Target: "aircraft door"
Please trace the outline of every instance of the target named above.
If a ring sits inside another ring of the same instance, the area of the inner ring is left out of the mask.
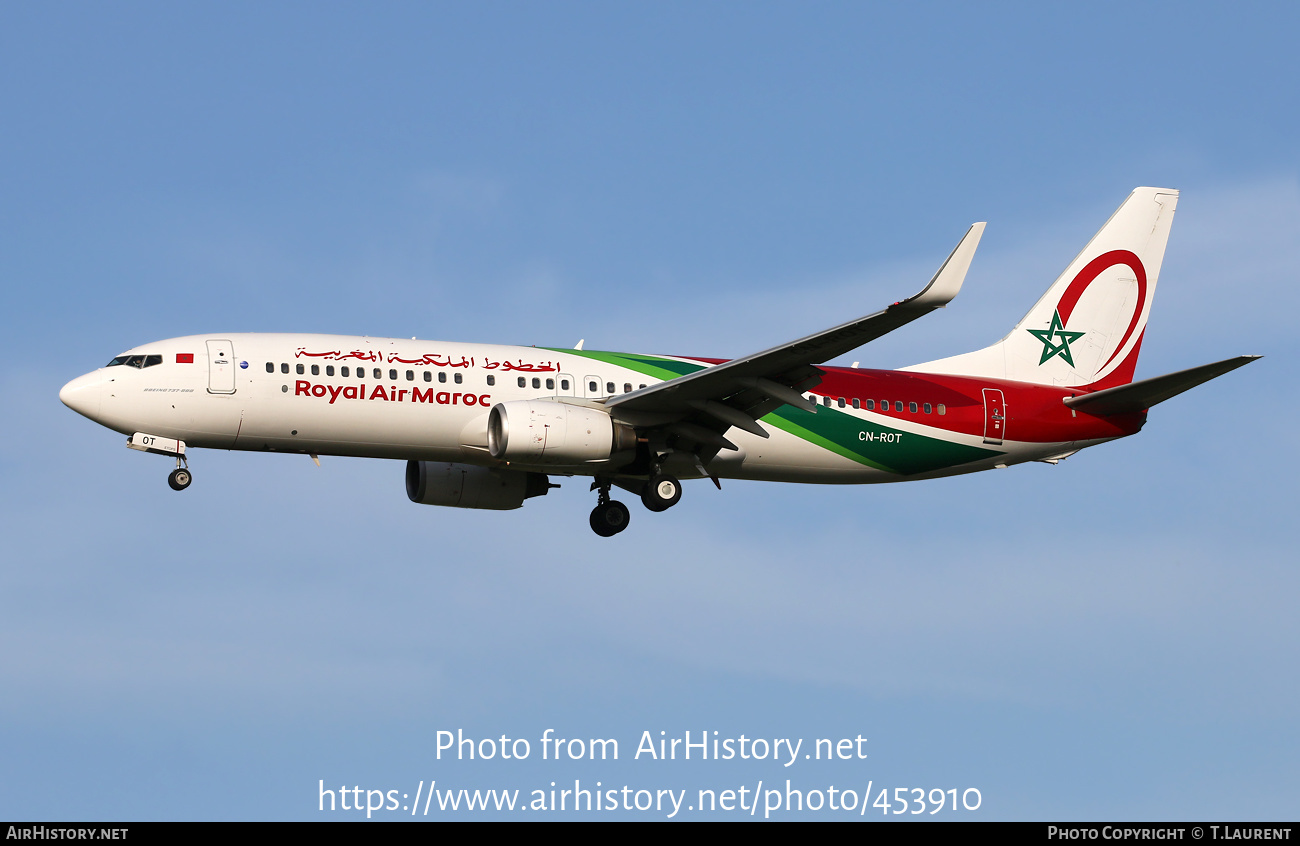
[[[1002,444],[1006,430],[1006,412],[1004,396],[1002,390],[992,389],[983,389],[983,394],[985,414],[984,443],[998,445]]]
[[[228,340],[207,340],[206,345],[208,354],[209,372],[209,381],[208,392],[215,394],[235,394],[235,363],[233,353],[233,344]]]

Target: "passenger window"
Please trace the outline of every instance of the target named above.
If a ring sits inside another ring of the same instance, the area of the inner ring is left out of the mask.
[[[266,372],[272,374],[273,374],[275,369],[273,363],[267,361],[266,366]]]
[[[302,363],[298,363],[295,368],[298,375],[304,375],[305,371],[305,367]]]
[[[861,402],[859,398],[854,398],[852,402],[853,409],[861,409]]]
[[[611,382],[606,382],[606,393],[612,396],[615,392],[615,383]]]
[[[645,384],[640,384],[638,388],[639,389],[643,389],[647,387]]]
[[[459,373],[455,373],[453,376],[453,381],[457,384],[461,384],[463,380],[463,376]]]
[[[396,369],[389,369],[389,376],[390,380],[395,381],[398,379],[398,373]]]
[[[588,390],[590,394],[595,394],[599,392],[598,383],[594,381],[590,381],[588,385]]]
[[[624,383],[624,393],[629,393],[632,391],[632,387],[630,383]]]
[[[378,368],[373,368],[373,378],[378,380],[382,379],[382,370]]]
[[[331,365],[326,366],[326,375],[332,377],[335,375],[335,368]]]
[[[830,407],[831,403],[831,398],[828,396],[822,396],[823,405],[826,407]]]
[[[487,386],[495,386],[495,375],[488,375],[486,378]]]
[[[525,377],[520,376],[517,380],[518,388],[526,388],[526,381]]]
[[[287,374],[290,372],[288,363],[281,363],[280,367],[283,374]]]
[[[916,413],[918,409],[917,402],[909,402],[909,412]]]
[[[438,381],[441,383],[445,383],[447,380],[447,376],[445,372],[438,372]]]
[[[350,374],[350,370],[348,366],[342,366],[340,369],[340,373],[342,377],[348,377]]]
[[[406,379],[409,383],[409,381],[414,381],[415,379],[414,371],[410,370],[406,370]]]
[[[946,409],[944,404],[937,404],[937,411],[939,415],[946,415]]]
[[[555,382],[553,378],[547,378],[546,381],[546,388],[549,390],[554,390]]]
[[[539,389],[541,386],[540,379],[535,376],[532,380],[532,387],[535,389]]]
[[[570,383],[568,379],[561,379],[561,389],[567,392],[570,388]],[[488,378],[491,379],[491,377]]]
[[[427,383],[432,382],[432,373],[429,371],[423,371],[423,380]]]
[[[320,373],[320,369],[318,364],[312,364],[311,367],[311,374],[314,376],[318,376]]]
[[[845,408],[846,405],[846,401],[844,397],[840,397],[838,400],[838,408]]]
[[[924,413],[928,414],[932,413],[932,405],[929,403],[924,403],[923,408]]]
[[[866,410],[875,410],[875,401],[870,399],[866,400]]]

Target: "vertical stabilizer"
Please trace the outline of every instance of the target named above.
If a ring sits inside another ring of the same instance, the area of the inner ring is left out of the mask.
[[[913,371],[979,376],[1069,387],[1108,387],[1131,382],[1179,195],[1175,190],[1144,187],[1136,189],[1011,332],[998,343],[978,351],[906,368]]]

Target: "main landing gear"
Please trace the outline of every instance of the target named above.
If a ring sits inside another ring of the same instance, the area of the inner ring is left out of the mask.
[[[593,483],[593,487],[599,490],[598,503],[591,513],[589,522],[592,529],[596,534],[602,537],[610,537],[624,530],[630,521],[630,512],[623,503],[609,499],[610,482],[605,480],[599,480]]]
[[[187,488],[192,482],[192,475],[182,457],[177,456],[177,467],[168,475],[168,484],[174,491],[181,491]]]
[[[651,476],[642,495],[642,501],[646,508],[653,512],[661,512],[666,510],[679,502],[682,494],[681,482],[671,475],[657,474]]]
[[[598,503],[591,513],[589,522],[593,531],[601,537],[610,537],[625,530],[630,520],[629,510],[623,503],[609,499],[611,481],[598,478],[592,485],[592,490],[599,490]],[[653,512],[663,512],[679,502],[682,494],[681,483],[676,477],[656,472],[652,473],[641,495],[642,501],[646,508]]]

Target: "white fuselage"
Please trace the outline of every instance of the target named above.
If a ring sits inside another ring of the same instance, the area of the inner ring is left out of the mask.
[[[189,447],[502,465],[488,455],[487,426],[489,410],[497,403],[546,397],[590,405],[664,380],[583,353],[526,347],[326,335],[228,334],[170,339],[133,348],[123,356],[160,356],[161,363],[142,367],[125,364],[101,368],[70,382],[60,394],[64,402],[85,416],[124,434],[142,432],[183,441]],[[733,428],[728,436],[740,449],[720,451],[707,470],[717,477],[799,482],[862,483],[899,480],[899,475],[867,466],[769,425],[767,440]],[[946,471],[911,475],[910,479],[978,470],[1060,452],[1063,444],[1017,444],[1009,441],[999,447],[998,456]],[[980,438],[889,418],[889,426],[955,442],[980,443]],[[591,462],[580,465],[517,467],[561,474],[598,475],[608,462]],[[684,478],[703,476],[693,458],[682,457],[671,465],[673,472]],[[866,421],[886,418],[850,408],[847,412]]]

